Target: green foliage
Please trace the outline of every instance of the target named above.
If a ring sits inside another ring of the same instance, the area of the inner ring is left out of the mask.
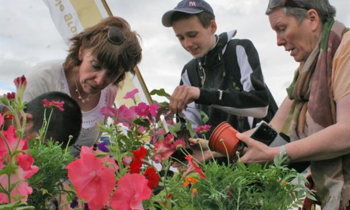
[[[19,202],[15,202],[7,204],[1,204],[0,206],[0,210],[32,210],[36,208],[32,206],[25,206],[26,204],[25,202],[21,202],[17,201]]]
[[[29,185],[33,188],[33,192],[28,198],[28,204],[34,206],[38,209],[45,209],[47,202],[53,198],[54,196],[59,195],[62,191],[62,185],[59,179],[65,179],[67,171],[66,170],[66,166],[75,158],[70,155],[70,151],[67,149],[63,150],[58,143],[51,140],[48,141],[44,144],[39,141],[32,139],[29,143],[29,152],[35,160],[34,164],[39,167],[39,171],[31,177],[29,179]]]
[[[252,164],[246,165],[242,163],[224,165],[219,165],[215,162],[209,162],[203,165],[203,170],[206,175],[206,179],[201,179],[196,177],[198,181],[190,187],[179,186],[169,189],[173,194],[173,209],[195,209],[208,210],[215,209],[226,210],[231,209],[252,210],[256,209],[263,210],[283,210],[296,208],[301,205],[306,195],[313,194],[303,185],[307,181],[305,177],[298,173],[293,169],[289,169],[282,164],[282,160],[276,156],[274,163],[269,165]],[[297,180],[297,184],[292,184],[291,180]],[[176,183],[176,177],[174,177],[173,182],[170,186]],[[193,194],[193,189],[196,189],[197,193]]]

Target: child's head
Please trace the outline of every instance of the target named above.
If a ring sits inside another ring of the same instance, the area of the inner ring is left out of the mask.
[[[163,25],[167,27],[172,27],[175,33],[175,34],[183,48],[191,54],[195,58],[200,58],[207,54],[215,45],[216,41],[215,33],[217,29],[217,26],[215,20],[215,16],[211,7],[209,4],[202,0],[192,1],[187,0],[183,0],[172,10],[169,11],[164,14],[162,20]]]
[[[69,136],[73,136],[69,143],[69,146],[75,143],[80,133],[82,125],[82,115],[81,110],[79,106],[76,101],[66,94],[61,92],[47,92],[35,98],[29,102],[26,106],[25,110],[27,118],[27,127],[25,133],[26,137],[32,137],[36,136],[41,128],[42,128],[45,110],[46,109],[46,120],[50,116],[51,108],[45,108],[43,104],[43,100],[64,102],[63,107],[64,110],[62,111],[55,107],[52,109],[53,111],[49,124],[46,136],[47,139],[51,138],[55,141],[62,143],[62,147],[64,148],[68,145]]]
[[[202,0],[195,0],[197,1],[189,0],[184,0],[180,2],[179,2],[177,6],[172,10],[169,11],[164,14],[162,18],[162,22],[165,27],[172,27],[174,21],[175,22],[184,19],[188,19],[194,16],[196,16],[199,20],[203,27],[205,28],[209,27],[212,20],[215,20],[215,16],[213,10],[210,5],[206,2]]]

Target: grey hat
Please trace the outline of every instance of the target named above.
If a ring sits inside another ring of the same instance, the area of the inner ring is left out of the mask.
[[[162,20],[162,24],[166,27],[171,27],[172,23],[171,24],[171,19],[174,13],[179,12],[190,14],[196,14],[200,13],[204,11],[208,12],[214,16],[214,14],[213,10],[209,4],[203,0],[182,0],[182,1],[178,3],[178,4],[174,9],[167,12],[163,15]]]

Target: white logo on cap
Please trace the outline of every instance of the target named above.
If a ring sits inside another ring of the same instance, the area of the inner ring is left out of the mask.
[[[194,1],[190,1],[189,4],[189,6],[196,6],[196,2]]]

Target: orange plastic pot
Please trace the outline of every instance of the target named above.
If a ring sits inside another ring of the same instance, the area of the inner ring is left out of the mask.
[[[222,122],[215,128],[211,135],[209,139],[209,148],[213,151],[219,152],[220,153],[224,155],[228,155],[230,158],[235,157],[236,152],[240,146],[240,142],[236,135],[238,131],[233,128],[230,124],[226,122]]]

